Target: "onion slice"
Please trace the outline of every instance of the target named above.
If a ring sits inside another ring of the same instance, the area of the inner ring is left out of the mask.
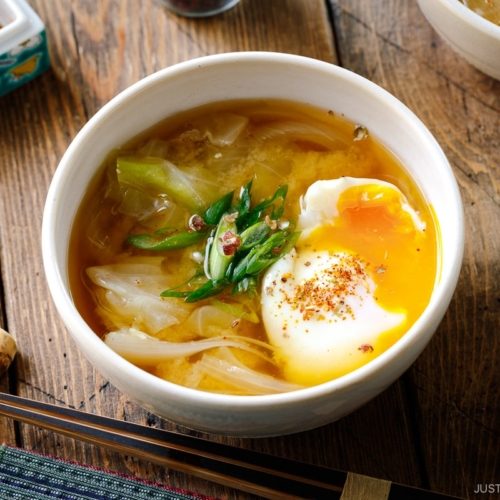
[[[261,143],[276,138],[283,138],[294,141],[305,141],[315,143],[322,146],[327,150],[334,150],[339,148],[344,149],[346,144],[338,137],[336,137],[328,127],[319,125],[315,126],[299,122],[292,122],[288,120],[279,120],[257,127],[252,134],[253,139]]]
[[[233,347],[243,349],[271,361],[267,358],[258,350],[250,346],[240,337],[233,337],[221,336],[189,342],[170,342],[157,339],[133,328],[123,328],[117,331],[106,334],[103,339],[106,344],[117,353],[132,363],[144,366],[155,366],[166,360],[181,357],[187,357],[204,351],[209,349],[221,347]]]
[[[257,395],[287,392],[298,390],[303,388],[303,386],[277,379],[268,375],[264,375],[242,364],[229,350],[225,350],[224,355],[225,359],[213,356],[205,353],[202,358],[198,363],[199,369],[208,375],[227,384],[231,384],[238,389],[238,393]]]

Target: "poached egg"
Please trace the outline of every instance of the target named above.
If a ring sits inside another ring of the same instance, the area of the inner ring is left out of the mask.
[[[305,385],[313,385],[327,381],[356,369],[384,351],[398,339],[418,317],[430,298],[436,274],[434,238],[427,238],[426,223],[396,186],[381,180],[344,177],[339,179],[318,181],[311,185],[302,199],[297,229],[302,232],[295,248],[269,268],[264,277],[261,302],[263,322],[270,342],[275,348],[275,358],[282,368],[286,380]],[[434,252],[434,265],[430,262],[426,271],[420,269],[421,260]]]

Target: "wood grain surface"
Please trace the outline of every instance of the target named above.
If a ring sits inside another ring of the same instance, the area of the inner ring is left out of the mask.
[[[463,269],[453,301],[446,316],[433,340],[408,374],[415,405],[415,421],[424,468],[431,488],[473,498],[477,484],[499,483],[500,474],[499,452],[500,448],[500,373],[498,369],[500,313],[500,190],[500,83],[480,73],[450,50],[430,27],[417,9],[409,9],[406,2],[383,2],[388,9],[367,9],[365,1],[341,2],[339,32],[340,61],[346,67],[369,78],[388,90],[410,107],[431,131],[443,148],[452,165],[460,187],[464,205],[467,235]]]
[[[477,71],[448,48],[428,24],[413,0],[243,0],[233,9],[213,18],[193,20],[171,14],[154,0],[28,0],[46,25],[52,66],[47,73],[0,99],[0,249],[1,279],[0,325],[16,338],[20,352],[10,372],[0,380],[0,390],[139,423],[201,435],[157,418],[136,405],[101,377],[79,353],[58,316],[48,292],[42,264],[40,237],[42,214],[48,187],[61,156],[79,130],[107,101],[138,80],[162,68],[199,56],[230,51],[264,50],[298,54],[338,64],[377,83],[405,103],[433,133],[451,162],[463,197],[467,235],[463,268],[451,306],[429,346],[407,373],[373,401],[338,422],[300,434],[264,439],[240,439],[204,436],[210,439],[465,498],[499,499],[499,493],[473,494],[479,485],[500,484],[500,192],[500,83]],[[244,500],[253,497],[160,467],[0,418],[0,439],[14,445],[221,498]]]
[[[340,500],[357,500],[365,498],[372,500],[387,500],[389,496],[391,483],[389,481],[377,479],[353,473],[348,473],[344,488]]]

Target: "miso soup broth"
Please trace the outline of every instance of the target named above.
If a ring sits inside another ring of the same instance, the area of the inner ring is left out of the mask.
[[[331,111],[283,101],[248,101],[215,103],[171,117],[109,155],[79,208],[70,241],[69,258],[70,285],[77,309],[99,337],[123,357],[160,378],[195,389],[232,394],[263,394],[295,390],[337,378],[369,362],[396,342],[418,318],[430,300],[437,274],[438,233],[432,213],[417,186],[396,158],[372,137],[363,125],[351,123]]]
[[[500,26],[500,0],[460,0],[463,4],[480,16],[491,22]]]

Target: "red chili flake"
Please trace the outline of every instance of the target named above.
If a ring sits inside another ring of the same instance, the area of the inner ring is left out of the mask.
[[[340,257],[339,262],[334,264],[329,268],[324,269],[321,276],[315,274],[309,279],[296,285],[291,294],[284,292],[284,302],[291,305],[292,309],[297,310],[301,313],[303,321],[307,321],[320,314],[321,319],[325,318],[324,313],[332,313],[344,321],[349,317],[354,318],[352,310],[348,307],[344,307],[345,299],[350,296],[356,295],[356,288],[360,281],[365,279],[366,275],[358,256],[350,256],[348,257]]]
[[[202,217],[196,214],[189,219],[189,224],[188,224],[190,229],[196,232],[200,232],[205,230],[206,228],[206,224]]]
[[[231,231],[227,231],[221,236],[220,240],[224,242],[229,240],[235,238],[236,235]]]
[[[241,244],[241,240],[239,236],[234,234],[230,231],[226,231],[219,240],[222,242],[222,250],[225,256],[230,256],[235,254],[238,248]]]
[[[374,351],[374,347],[369,344],[363,344],[357,349],[365,353],[370,353]]]

